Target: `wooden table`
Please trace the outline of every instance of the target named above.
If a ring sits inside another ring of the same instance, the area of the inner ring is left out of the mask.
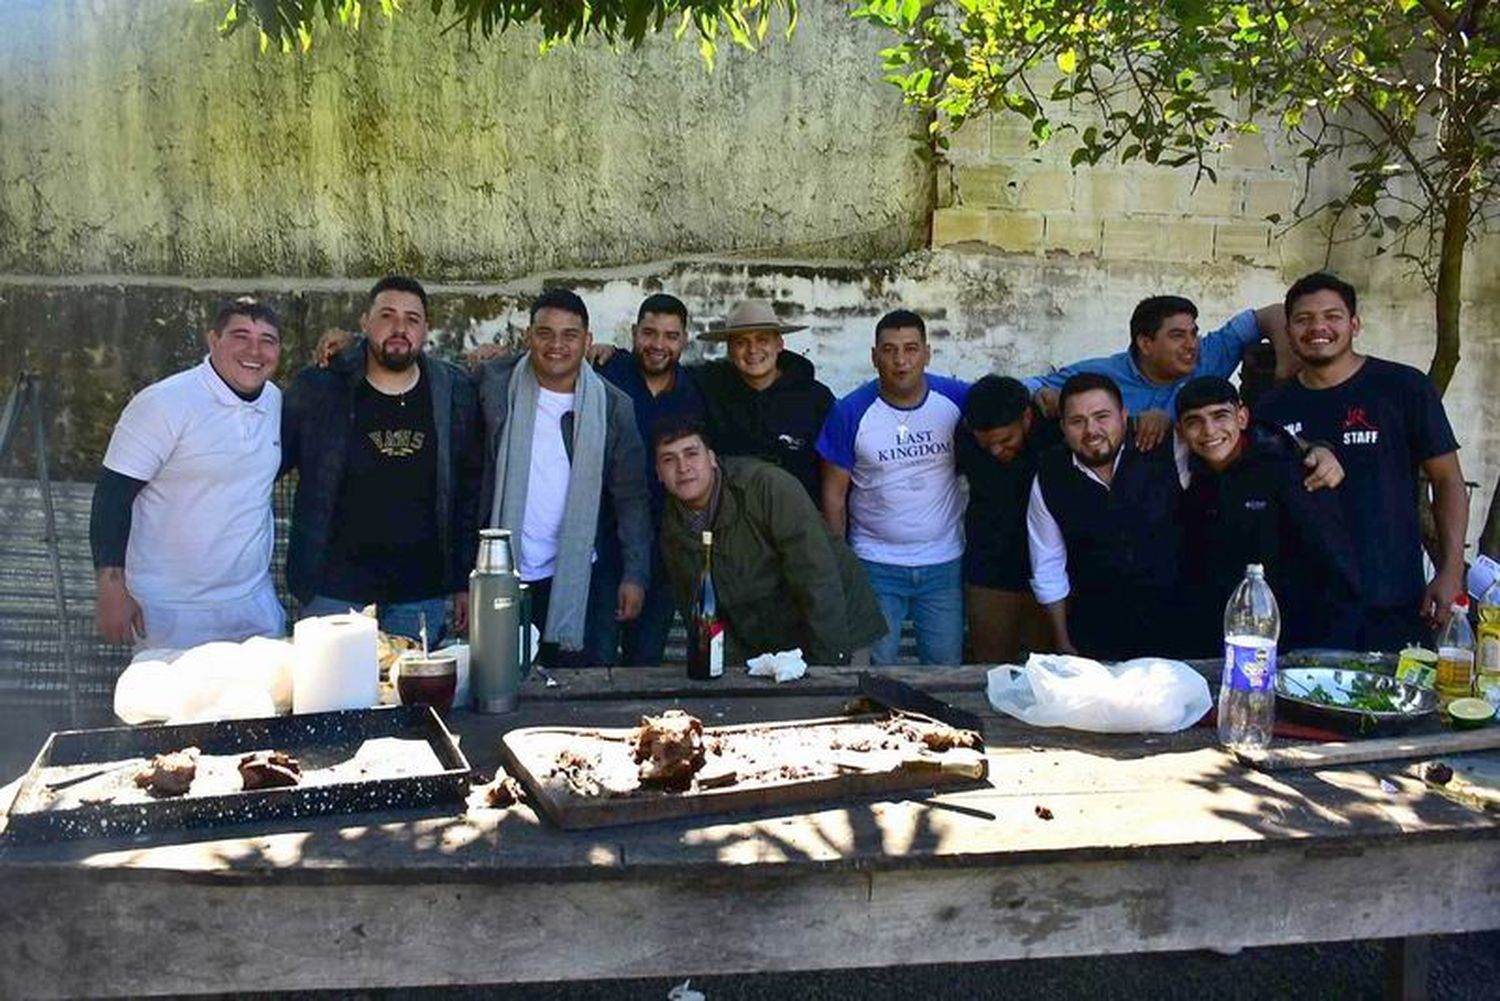
[[[0,847],[0,995],[181,993],[695,975],[989,960],[1420,936],[1500,927],[1500,821],[1427,792],[1402,764],[1268,775],[1246,771],[1213,745],[1209,729],[1164,736],[1106,737],[1028,728],[988,710],[980,667],[891,671],[987,718],[992,783],[985,788],[758,815],[565,833],[549,828],[525,806],[491,810],[472,797],[467,813],[348,817],[162,843]],[[628,725],[641,713],[679,705],[714,723],[832,715],[854,691],[854,672],[823,670],[783,687],[751,678],[692,684],[672,670],[558,671],[559,688],[532,679],[522,710],[505,718],[456,713],[452,722],[476,768],[494,769],[498,734],[508,727],[546,723]]]

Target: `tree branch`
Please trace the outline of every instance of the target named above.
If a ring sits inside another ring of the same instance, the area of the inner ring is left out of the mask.
[[[1420,4],[1428,15],[1447,33],[1452,33],[1458,22],[1451,11],[1439,0],[1419,0]]]

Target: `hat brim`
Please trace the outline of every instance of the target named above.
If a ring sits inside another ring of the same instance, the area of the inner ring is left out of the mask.
[[[698,335],[697,339],[706,342],[726,342],[735,335],[739,334],[766,331],[782,334],[792,333],[808,329],[806,325],[770,324],[752,324],[754,325],[707,329]]]

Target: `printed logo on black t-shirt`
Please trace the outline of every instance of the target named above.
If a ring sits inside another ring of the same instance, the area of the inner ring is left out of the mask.
[[[425,442],[425,434],[418,430],[398,429],[400,430],[375,430],[368,433],[369,438],[377,450],[384,456],[390,458],[406,457],[420,453]]]
[[[784,433],[777,435],[777,439],[778,444],[791,451],[801,450],[807,443],[807,439]]]
[[[1379,438],[1379,429],[1367,415],[1364,408],[1358,405],[1351,405],[1342,423],[1343,436],[1342,440],[1344,445],[1368,444],[1372,445],[1377,443]]]

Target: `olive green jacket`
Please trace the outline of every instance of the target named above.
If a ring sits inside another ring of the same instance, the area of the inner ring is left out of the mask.
[[[760,460],[740,457],[720,457],[720,503],[713,525],[713,577],[721,616],[726,624],[726,662],[737,665],[759,654],[801,647],[808,664],[847,664],[850,653],[868,646],[887,633],[887,625],[861,565],[845,543],[829,530],[799,481],[786,471]],[[661,552],[676,604],[688,619],[704,561],[700,534],[688,528],[687,510],[670,496],[663,513],[660,535]]]

